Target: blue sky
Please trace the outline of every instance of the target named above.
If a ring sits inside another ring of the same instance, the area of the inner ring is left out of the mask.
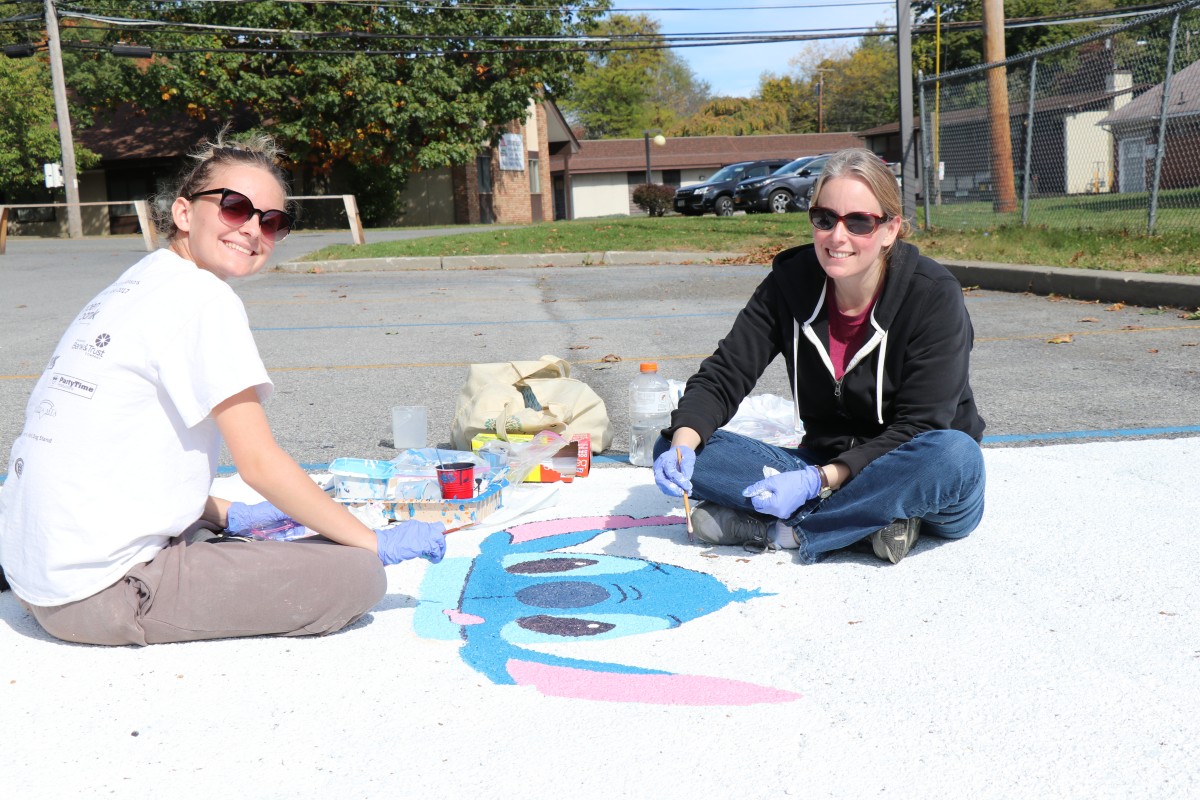
[[[895,2],[883,2],[867,5],[831,2],[827,0],[613,0],[613,11],[631,14],[643,13],[659,21],[663,34],[801,30],[840,28],[867,28],[880,21],[890,26],[895,26]],[[804,48],[805,42],[709,47],[678,48],[674,51],[688,62],[696,76],[710,84],[714,95],[749,96],[757,89],[760,74],[767,71],[782,73],[789,71],[789,60]],[[854,39],[841,39],[831,43],[853,45]]]

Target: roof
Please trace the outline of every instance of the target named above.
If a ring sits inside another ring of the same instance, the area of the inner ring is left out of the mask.
[[[116,108],[108,119],[99,112],[95,124],[75,131],[75,142],[100,155],[102,162],[129,161],[148,159],[176,159],[189,153],[201,139],[215,135],[224,120],[199,121],[182,114],[170,119],[149,116],[128,102]],[[248,124],[237,127],[238,119],[234,124],[239,130],[247,128]]]
[[[655,170],[674,169],[709,169],[736,162],[774,158],[793,159],[862,145],[861,138],[851,133],[825,133],[740,136],[668,137],[664,146],[651,145],[652,166]],[[584,140],[580,142],[580,152],[570,157],[570,173],[611,173],[644,170],[646,165],[645,139],[620,139]],[[563,155],[555,155],[551,162],[552,171],[563,171],[565,167]]]
[[[1187,116],[1200,114],[1200,60],[1177,73],[1172,77],[1167,108],[1167,117]],[[1099,125],[1127,124],[1157,119],[1162,108],[1163,84],[1160,83],[1100,121]]]
[[[1099,110],[1115,98],[1130,94],[1134,89],[1127,87],[1112,90],[1053,95],[1034,100],[1034,114],[1060,113],[1067,114]],[[941,112],[939,116],[941,126],[975,124],[985,122],[990,115],[985,104],[967,108]],[[857,134],[864,138],[890,134],[899,132],[899,121],[861,131]],[[1024,118],[1028,112],[1028,100],[1022,99],[1009,103],[1009,116]],[[921,120],[919,116],[913,116],[913,130],[921,130]]]

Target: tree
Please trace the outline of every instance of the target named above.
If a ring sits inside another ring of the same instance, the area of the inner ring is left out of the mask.
[[[856,131],[863,130],[899,119],[899,93],[897,79],[897,54],[894,42],[878,37],[864,37],[847,58],[825,65],[828,71],[824,73],[823,106],[824,130],[829,131]]]
[[[817,94],[811,80],[803,79],[797,76],[765,73],[760,76],[759,87],[756,96],[759,100],[784,106],[786,110],[788,132],[793,133],[817,132],[818,120]]]
[[[939,4],[942,27],[940,68],[942,73],[983,63],[983,27],[964,30],[955,29],[951,23],[982,21],[982,0],[960,0],[938,4],[931,0],[916,0],[912,5],[916,23],[932,26],[937,18],[936,11]],[[1112,21],[1067,25],[1039,25],[1005,29],[1005,51],[1009,56],[1056,44]],[[1130,4],[1111,0],[1006,0],[1004,7],[1006,19],[1048,16],[1065,16],[1093,10],[1109,9]],[[929,75],[935,72],[935,35],[930,31],[914,38],[913,49],[914,71],[918,66]]]
[[[61,150],[55,118],[55,110],[48,65],[43,57],[35,58],[11,59],[0,56],[0,107],[5,110],[0,116],[0,197],[19,198],[44,184],[43,164],[60,162]],[[85,168],[95,164],[99,157],[84,148],[76,146],[75,151],[77,166]]]
[[[589,54],[585,70],[576,78],[572,90],[560,94],[559,104],[567,115],[584,127],[590,138],[640,137],[643,131],[652,128],[668,129],[679,119],[693,114],[708,98],[710,85],[697,79],[683,60],[666,49],[630,49],[633,44],[654,44],[659,31],[658,22],[644,15],[614,14],[590,26],[588,35],[606,37],[611,40],[611,50]]]
[[[787,133],[788,110],[783,104],[750,98],[728,97],[719,97],[711,100],[696,114],[672,127],[668,134],[676,136],[752,135],[759,134]]]
[[[126,26],[64,23],[63,44],[72,55],[68,84],[97,111],[129,100],[149,114],[168,119],[184,115],[203,120],[223,120],[244,112],[281,141],[296,169],[319,176],[329,174],[336,165],[348,165],[358,185],[387,187],[362,199],[367,220],[379,219],[388,210],[377,201],[394,196],[411,171],[471,162],[482,147],[497,142],[502,125],[525,116],[528,103],[547,86],[562,91],[583,62],[567,45],[550,41],[504,41],[489,37],[567,37],[580,35],[608,0],[584,0],[548,14],[541,0],[515,0],[498,9],[494,3],[467,1],[434,11],[419,4],[114,2],[90,2],[88,12],[101,16],[160,20],[172,27]],[[155,53],[150,59],[115,59],[107,50],[119,41],[148,45]]]

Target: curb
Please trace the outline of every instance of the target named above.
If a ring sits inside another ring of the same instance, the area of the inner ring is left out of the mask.
[[[987,262],[953,262],[941,261],[964,286],[976,286],[982,289],[1041,295],[1060,295],[1077,299],[1104,302],[1120,302],[1145,307],[1169,306],[1192,309],[1200,307],[1200,277],[1026,265],[1016,265]]]
[[[1041,295],[1060,295],[1076,299],[1104,302],[1121,302],[1144,307],[1172,306],[1191,309],[1200,307],[1200,277],[984,262],[940,260],[963,285],[988,290]],[[275,270],[292,273],[325,273],[381,271],[484,270],[518,268],[706,264],[744,257],[743,253],[727,252],[606,251],[602,252],[429,257],[404,257],[279,263]]]
[[[716,261],[740,257],[742,253],[720,252],[603,251],[605,252],[454,256],[370,258],[303,262],[291,261],[276,265],[275,270],[291,273],[326,273],[367,271],[452,270],[601,266],[710,264]]]

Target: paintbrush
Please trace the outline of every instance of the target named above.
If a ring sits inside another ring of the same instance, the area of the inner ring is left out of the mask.
[[[691,508],[688,493],[684,490],[682,494],[685,513],[686,526],[689,542],[694,541],[694,531],[691,516]],[[682,467],[682,455],[681,451],[678,447],[676,451],[677,457],[677,466]]]

